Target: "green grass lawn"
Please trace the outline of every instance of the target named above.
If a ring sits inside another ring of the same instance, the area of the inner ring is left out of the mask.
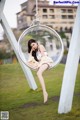
[[[30,89],[26,80],[23,72],[19,64],[8,64],[4,65],[0,65],[0,111],[9,111],[10,116],[10,120],[80,120],[80,66],[79,64],[78,72],[76,80],[76,83],[74,96],[72,109],[70,113],[66,114],[58,114],[58,106],[60,93],[62,81],[64,70],[65,65],[58,65],[57,67],[47,71],[43,74],[45,81],[47,89],[49,96],[48,102],[47,104],[43,104],[43,99],[41,87],[37,77],[36,72],[33,72],[38,88],[36,91],[30,90]]]

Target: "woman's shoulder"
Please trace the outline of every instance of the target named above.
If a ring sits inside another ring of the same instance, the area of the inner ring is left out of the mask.
[[[39,44],[39,49],[45,49],[45,47],[41,44]]]

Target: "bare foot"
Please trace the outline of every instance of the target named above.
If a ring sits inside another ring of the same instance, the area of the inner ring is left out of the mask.
[[[46,92],[43,94],[44,98],[44,103],[46,103],[48,99],[48,93]]]

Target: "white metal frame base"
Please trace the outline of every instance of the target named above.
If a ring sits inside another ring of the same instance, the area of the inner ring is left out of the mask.
[[[80,5],[79,3],[76,15],[75,23],[74,24],[72,36],[70,46],[68,55],[66,64],[64,74],[62,86],[60,98],[59,104],[58,113],[67,113],[71,111],[73,98],[74,91],[76,78],[78,67],[79,60],[80,54]]]

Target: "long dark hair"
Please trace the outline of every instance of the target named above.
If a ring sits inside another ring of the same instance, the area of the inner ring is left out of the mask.
[[[32,48],[31,45],[33,43],[37,43],[36,40],[32,39],[31,38],[28,42],[28,52],[29,54]],[[37,48],[35,51],[32,51],[32,55],[36,61],[40,61],[37,59],[36,53],[38,50]]]

